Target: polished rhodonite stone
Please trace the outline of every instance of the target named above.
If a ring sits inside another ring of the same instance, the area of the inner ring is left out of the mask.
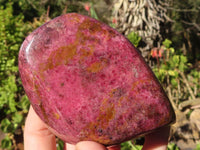
[[[71,13],[55,18],[37,29],[26,38],[21,47],[19,55],[19,69],[23,85],[27,95],[34,109],[42,120],[49,126],[52,132],[66,142],[74,144],[83,140],[89,140],[96,141],[105,145],[110,145],[119,143],[136,137],[171,123],[175,120],[174,112],[168,99],[162,88],[152,72],[136,48],[122,35],[110,27],[94,19],[79,14]]]

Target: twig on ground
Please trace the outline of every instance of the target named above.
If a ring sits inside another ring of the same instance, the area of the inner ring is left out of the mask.
[[[168,85],[167,89],[168,93],[168,96],[173,108],[176,110],[174,111],[178,110],[178,109],[173,99],[171,92],[171,89]]]
[[[187,100],[179,104],[179,108],[182,109],[189,107],[194,107],[200,105],[200,98],[196,98],[198,99],[188,100]]]
[[[183,80],[183,81],[185,84],[190,94],[192,99],[196,99],[194,93],[191,88],[184,74],[184,73],[179,70],[177,70],[181,76]]]

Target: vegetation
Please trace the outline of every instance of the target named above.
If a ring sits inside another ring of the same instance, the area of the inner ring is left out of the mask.
[[[23,21],[24,17],[25,16],[21,15],[13,16],[13,12],[12,3],[10,2],[5,5],[6,6],[1,6],[0,11],[0,41],[0,112],[1,130],[5,133],[7,133],[5,138],[1,142],[2,148],[7,148],[13,146],[15,147],[16,142],[15,139],[17,135],[22,134],[22,129],[21,127],[23,124],[25,116],[28,110],[29,104],[28,100],[23,91],[19,77],[17,62],[18,52],[21,44],[24,38],[24,36],[27,32],[26,27]]]
[[[24,137],[22,136],[25,118],[30,104],[24,92],[18,72],[18,53],[21,45],[25,37],[36,28],[52,18],[53,18],[64,13],[73,12],[81,13],[103,21],[112,26],[117,28],[117,22],[111,12],[107,5],[111,8],[112,4],[112,0],[99,1],[95,0],[73,0],[69,1],[65,0],[47,0],[43,1],[31,0],[0,0],[0,129],[4,132],[5,136],[0,145],[4,149],[20,149]],[[199,51],[200,31],[200,20],[198,19],[200,16],[200,0],[190,0],[186,1],[172,0],[167,3],[168,20],[162,24],[166,24],[165,30],[161,44],[149,46],[148,57],[149,63],[161,83],[162,83],[177,114],[177,122],[172,128],[172,132],[168,149],[171,150],[179,150],[181,140],[186,141],[186,143],[194,143],[193,148],[197,150],[200,149],[200,145],[198,142],[200,138],[200,130],[196,121],[191,117],[194,117],[194,112],[200,108],[200,55]],[[129,141],[121,144],[123,150],[136,150],[142,148],[141,144],[143,140],[139,140]],[[136,32],[130,32],[126,35],[134,45],[140,49],[143,46],[142,39]],[[58,140],[58,149],[60,150],[64,147],[62,141]],[[107,14],[102,12],[103,7],[107,7],[103,11],[108,12]]]

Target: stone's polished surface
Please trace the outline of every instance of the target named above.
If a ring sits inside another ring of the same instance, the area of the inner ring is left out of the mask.
[[[33,107],[42,120],[46,123],[55,134],[66,142],[74,144],[82,140],[89,140],[96,141],[105,145],[110,145],[119,143],[136,137],[171,123],[175,120],[174,112],[168,99],[162,88],[152,72],[138,51],[126,38],[110,27],[98,21],[88,17],[73,13],[55,18],[37,29],[27,37],[21,47],[19,55],[19,69],[23,85],[27,95],[30,100]]]

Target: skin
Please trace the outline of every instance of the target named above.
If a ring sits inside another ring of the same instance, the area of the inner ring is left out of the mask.
[[[56,142],[55,135],[54,135],[49,131],[47,127],[36,114],[32,107],[31,106],[26,120],[24,132],[24,149],[27,150],[37,150],[35,149],[42,150],[56,150]],[[169,133],[170,129],[169,127],[165,127],[156,131],[145,136],[145,142],[143,148],[143,150],[166,150],[167,148]],[[116,145],[108,147],[106,147],[103,145],[95,142],[89,141],[83,141],[76,144],[77,145],[67,144],[66,142],[64,150],[120,150],[120,145]]]

